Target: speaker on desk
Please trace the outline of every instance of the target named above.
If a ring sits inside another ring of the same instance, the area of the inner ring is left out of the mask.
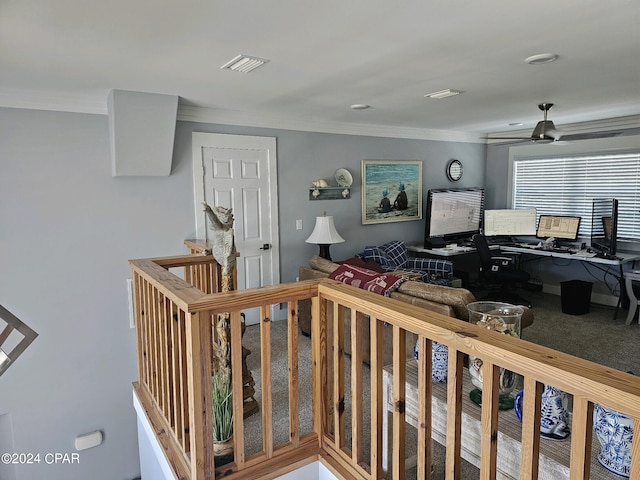
[[[428,249],[432,249],[443,248],[446,246],[444,239],[441,237],[428,237],[430,238],[426,238],[424,244],[424,248]]]

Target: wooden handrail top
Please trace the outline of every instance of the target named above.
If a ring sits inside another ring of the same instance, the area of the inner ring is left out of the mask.
[[[640,417],[640,378],[602,365],[520,339],[488,330],[479,326],[434,312],[391,298],[385,297],[335,281],[324,279],[317,285],[321,297],[355,309],[378,319],[439,342],[455,349],[493,363],[520,374],[536,378],[541,382],[550,384],[571,394],[585,397],[636,418]]]
[[[172,268],[211,263],[217,263],[213,257],[196,254],[169,257],[129,260],[130,267],[178,305],[181,309],[191,312],[209,310],[213,313],[219,313],[256,307],[270,303],[275,304],[295,300],[299,300],[311,298],[317,294],[317,285],[320,280],[315,279],[276,285],[272,286],[207,295],[167,269]]]
[[[286,283],[270,286],[206,295],[189,304],[189,311],[198,311],[209,310],[213,313],[220,313],[229,311],[242,310],[256,307],[268,304],[276,304],[291,301],[307,299],[316,296],[319,280],[305,280],[296,282]]]
[[[149,282],[167,297],[171,299],[177,305],[184,310],[188,310],[189,303],[197,301],[200,297],[205,296],[203,292],[158,264],[158,259],[154,260],[150,259],[140,259],[138,260],[130,260],[129,265],[139,275]]]
[[[217,261],[211,255],[193,254],[175,256],[150,259],[164,268],[172,268],[189,266],[194,265],[217,264]]]

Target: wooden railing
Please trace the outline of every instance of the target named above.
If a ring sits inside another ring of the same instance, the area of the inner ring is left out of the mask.
[[[171,466],[179,479],[214,479],[212,422],[211,369],[212,320],[218,313],[231,312],[231,343],[234,414],[234,462],[218,469],[216,477],[239,475],[238,478],[262,478],[266,472],[284,471],[316,460],[319,450],[318,435],[313,432],[302,437],[299,432],[298,408],[297,335],[297,302],[315,296],[317,289],[314,281],[239,292],[219,293],[219,269],[212,256],[190,255],[169,258],[129,261],[133,274],[137,335],[139,381],[134,384],[135,391],[149,418]],[[261,418],[263,437],[263,452],[246,457],[244,439],[241,331],[241,312],[247,308],[261,308],[260,334],[262,341],[260,354],[262,386]],[[289,348],[290,434],[286,445],[275,445],[271,436],[273,418],[271,396],[270,307],[287,302]],[[198,285],[202,290],[167,270],[184,266],[184,278]]]
[[[537,479],[540,440],[539,419],[543,384],[550,384],[574,396],[570,464],[571,479],[590,478],[594,403],[601,404],[630,416],[640,425],[640,378],[403,303],[329,280],[300,282],[237,292],[207,294],[168,272],[166,268],[216,262],[210,257],[185,256],[170,259],[130,261],[134,276],[138,338],[139,379],[134,388],[178,477],[193,480],[220,478],[273,478],[319,458],[337,477],[351,479],[404,478],[407,435],[405,431],[405,345],[407,332],[418,334],[420,352],[418,361],[419,417],[416,446],[418,478],[431,478],[431,379],[431,341],[448,345],[446,465],[447,479],[461,478],[463,358],[468,354],[483,358],[482,425],[480,479],[495,478],[498,443],[498,383],[500,366],[524,377],[521,479]],[[231,346],[234,404],[234,462],[214,469],[211,416],[211,317],[221,312],[231,312]],[[245,420],[242,413],[241,348],[240,314],[244,308],[261,308],[260,350],[262,451],[248,456],[245,451]],[[289,439],[276,446],[271,434],[273,425],[270,308],[285,302],[287,306],[289,419]],[[391,472],[382,471],[382,342],[394,342]],[[299,390],[297,302],[306,299],[312,300],[312,391]],[[301,436],[298,403],[311,397],[313,408],[312,432]],[[632,449],[631,478],[640,478],[640,441],[635,438]],[[363,327],[368,322],[371,347],[369,367],[362,364]],[[350,318],[351,357],[344,355],[345,319]],[[384,338],[384,331],[392,328],[392,338]]]

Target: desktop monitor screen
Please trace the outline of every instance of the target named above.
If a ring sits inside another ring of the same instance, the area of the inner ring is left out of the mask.
[[[497,210],[485,210],[483,227],[485,236],[531,236],[536,235],[536,209],[499,209]]]
[[[541,215],[538,224],[538,228],[536,233],[536,237],[543,238],[553,237],[560,240],[577,241],[581,217],[577,216],[567,216]]]
[[[425,233],[425,242],[432,237],[440,237],[446,240],[455,240],[467,238],[480,231],[484,207],[484,189],[476,187],[468,188],[433,189],[428,192]]]

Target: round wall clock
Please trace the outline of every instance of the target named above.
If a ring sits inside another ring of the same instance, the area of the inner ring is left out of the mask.
[[[463,173],[463,169],[462,164],[459,160],[453,158],[447,165],[446,170],[446,174],[448,179],[453,182],[457,181],[461,179]]]

